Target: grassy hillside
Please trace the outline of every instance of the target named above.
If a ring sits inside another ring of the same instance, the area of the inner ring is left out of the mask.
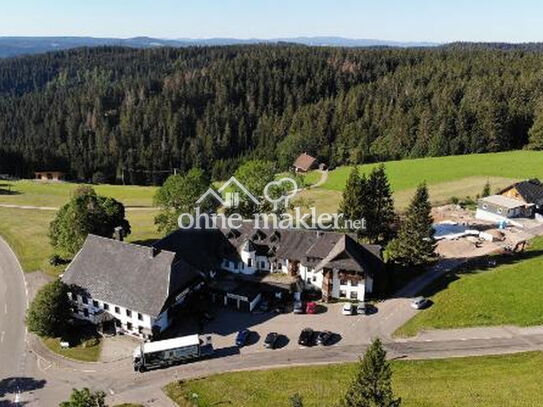
[[[18,182],[6,181],[0,181],[0,204],[26,205],[52,207],[59,207],[68,201],[73,191],[82,184],[68,183],[45,183],[28,180],[16,181]],[[134,207],[151,207],[153,204],[153,197],[157,187],[126,185],[92,185],[98,194],[112,197],[122,202],[125,206]]]
[[[509,152],[426,158],[397,161],[392,161],[385,163],[387,172],[394,190],[399,191],[416,187],[418,183],[425,181],[430,185],[438,184],[473,177],[491,177],[518,178],[543,177],[543,151],[511,151]],[[341,167],[330,172],[328,181],[323,185],[323,189],[342,190],[344,186],[352,167]],[[367,173],[378,164],[367,164],[360,167],[363,172]]]
[[[441,157],[385,162],[386,170],[394,192],[397,205],[400,209],[406,207],[414,192],[417,185],[425,180],[429,184],[432,201],[436,204],[446,203],[453,196],[461,198],[468,196],[473,197],[480,193],[485,183],[489,181],[493,190],[502,188],[518,180],[535,177],[543,177],[543,151],[512,151],[510,152]],[[332,211],[336,210],[340,200],[342,191],[352,167],[339,167],[329,173],[328,181],[321,187],[304,192],[300,195],[317,201],[317,207],[322,211]],[[369,173],[377,164],[367,164],[359,167],[363,173]],[[315,172],[308,175],[307,180],[317,180],[319,175]]]
[[[489,407],[501,406],[516,407],[531,407],[543,404],[543,393],[539,390],[543,384],[543,377],[533,373],[540,370],[543,363],[543,353],[526,353],[517,355],[421,361],[401,361],[393,362],[395,393],[402,397],[402,407],[462,407],[466,406]],[[203,379],[171,384],[166,387],[166,393],[182,407],[195,406],[206,407],[216,405],[230,405],[238,407],[248,407],[271,406],[278,407],[289,406],[289,396],[298,392],[304,397],[304,407],[331,407],[336,405],[352,378],[354,364],[337,364],[325,366],[306,367],[222,374]],[[186,396],[198,395],[199,404],[193,404],[186,401]]]
[[[468,274],[459,274],[453,273],[434,285],[427,288],[422,294],[431,297],[434,303],[430,308],[422,311],[396,332],[399,335],[406,336],[415,334],[421,330],[509,324],[525,326],[543,324],[543,300],[540,293],[543,285],[543,237],[533,239],[531,248],[523,255],[502,259],[505,263],[489,271],[475,270]]]

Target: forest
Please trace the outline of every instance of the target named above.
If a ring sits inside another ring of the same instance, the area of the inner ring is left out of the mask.
[[[315,155],[331,167],[406,158],[500,151],[542,146],[543,125],[543,55],[538,49],[478,46],[458,44],[446,47],[401,49],[331,48],[281,44],[271,45],[138,49],[111,47],[86,48],[0,60],[0,173],[29,178],[35,170],[63,170],[74,180],[118,183],[159,184],[175,170],[182,172],[194,167],[204,168],[216,180],[228,178],[241,163],[249,159],[264,159],[276,162],[279,170],[287,169],[297,155],[304,151]]]

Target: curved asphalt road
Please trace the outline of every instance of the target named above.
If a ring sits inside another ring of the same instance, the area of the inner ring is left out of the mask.
[[[0,380],[12,377],[21,376],[24,372],[25,346],[25,339],[26,335],[24,321],[26,306],[26,288],[23,273],[15,255],[12,253],[10,247],[0,237],[0,362]]]

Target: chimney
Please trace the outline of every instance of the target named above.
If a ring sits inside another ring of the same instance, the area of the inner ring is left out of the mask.
[[[157,256],[160,252],[161,250],[153,246],[150,247],[150,252],[151,258],[153,258]]]
[[[114,239],[119,241],[123,241],[124,237],[124,230],[122,226],[118,226],[114,228],[113,237]]]

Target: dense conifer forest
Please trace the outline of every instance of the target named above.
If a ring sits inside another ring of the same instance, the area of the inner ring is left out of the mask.
[[[536,120],[543,121],[543,54],[529,49],[490,48],[457,44],[449,47],[425,49],[352,49],[280,45],[139,49],[109,47],[88,48],[0,60],[0,172],[20,176],[31,176],[33,170],[65,170],[72,179],[117,182],[136,183],[159,183],[175,168],[181,171],[197,166],[208,170],[214,179],[223,179],[232,174],[242,160],[253,158],[277,161],[279,169],[286,169],[300,151],[312,153],[331,166],[416,157],[500,151],[528,146],[530,130]]]

